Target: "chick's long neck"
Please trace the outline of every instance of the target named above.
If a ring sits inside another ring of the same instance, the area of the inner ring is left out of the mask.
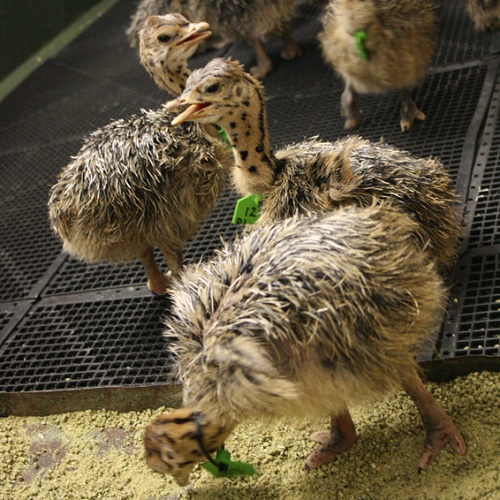
[[[172,97],[177,97],[183,92],[187,80],[191,73],[186,60],[179,58],[180,59],[172,58],[174,59],[159,60],[152,56],[147,58],[146,56],[144,65],[159,87],[167,91]]]
[[[263,95],[256,89],[252,89],[247,99],[243,99],[238,106],[232,108],[232,115],[228,115],[220,123],[228,135],[232,143],[235,166],[233,170],[233,180],[235,188],[243,195],[254,194],[265,196],[274,182],[276,166],[277,161],[271,150],[269,140],[265,105]]]

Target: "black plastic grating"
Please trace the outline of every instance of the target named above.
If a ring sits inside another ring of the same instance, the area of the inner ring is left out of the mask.
[[[50,144],[46,146],[36,146],[23,150],[1,154],[0,159],[2,174],[2,182],[0,186],[0,208],[2,212],[0,223],[0,238],[2,242],[0,249],[0,269],[3,278],[0,283],[0,302],[32,297],[32,289],[39,281],[60,253],[61,249],[60,242],[54,237],[50,228],[47,211],[47,205],[49,186],[54,183],[61,166],[79,146],[79,141],[59,144]]]
[[[482,355],[495,356],[500,356],[500,245],[474,251],[465,258],[458,275],[458,282],[451,294],[455,296],[455,305],[456,311],[451,311],[449,320],[444,332],[440,353],[440,358]]]
[[[439,3],[439,10],[438,39],[435,50],[433,66],[442,66],[464,62],[483,58],[490,55],[494,45],[494,41],[498,41],[500,33],[491,31],[480,31],[476,30],[473,23],[464,10],[464,0],[454,1],[445,0],[437,3]]]
[[[476,247],[486,246],[500,243],[500,125],[499,113],[500,103],[500,75],[496,83],[485,126],[482,134],[477,163],[473,172],[471,191],[472,198],[471,203],[474,208],[469,238],[469,247]]]
[[[12,318],[14,314],[12,311],[6,310],[0,310],[0,331],[2,330],[8,325]]]
[[[2,120],[0,120],[0,131],[8,129],[18,121],[33,117],[43,113],[45,108],[52,106],[69,94],[87,86],[95,85],[96,79],[62,67],[53,60],[48,60],[36,70],[36,78],[27,78],[2,103]]]
[[[109,288],[132,287],[139,287],[146,284],[146,276],[144,270],[138,261],[116,265],[104,264],[90,264],[68,257],[58,271],[44,289],[43,296],[62,295],[81,292],[100,290]],[[167,269],[160,258],[158,253],[156,253],[156,259],[164,273]]]
[[[12,149],[0,154],[0,166],[2,174],[2,181],[0,185],[0,208],[7,209],[18,205],[22,209],[22,203],[17,203],[17,199],[27,200],[30,195],[35,200],[43,199],[47,201],[49,187],[54,184],[62,166],[70,161],[70,156],[76,153],[80,147],[81,140],[43,145],[28,145],[19,149]]]
[[[119,50],[124,45],[125,35],[125,30],[128,25],[130,16],[135,11],[137,4],[137,0],[121,0],[89,27],[58,54],[59,57],[73,61],[77,64],[90,54],[94,54],[111,49]]]
[[[28,315],[1,348],[0,380],[4,391],[24,391],[68,389],[82,387],[94,387],[163,383],[167,380],[169,362],[162,336],[162,319],[167,309],[166,300],[143,297],[62,304],[58,303],[45,305],[41,303],[33,308]]]
[[[0,346],[15,327],[27,313],[31,307],[34,301],[32,300],[22,300],[24,301],[6,302],[0,302]]]
[[[10,208],[3,208],[0,223],[0,239],[3,243],[0,248],[0,273],[2,277],[0,284],[0,301],[6,301],[30,297],[31,290],[41,278],[60,252],[60,245],[51,234],[46,211],[46,200],[42,198],[36,201],[30,196],[23,200],[21,196],[16,199],[17,206]]]
[[[151,296],[145,287],[145,274],[138,262],[123,266],[87,265],[60,254],[60,242],[50,233],[45,206],[49,187],[60,169],[79,148],[84,134],[111,121],[144,108],[157,107],[168,98],[139,65],[136,52],[127,46],[124,31],[136,0],[122,0],[52,60],[44,64],[0,105],[0,160],[5,181],[0,184],[0,203],[6,223],[0,226],[1,275],[7,277],[0,287],[0,302],[34,297],[17,310],[10,301],[0,304],[0,356],[9,363],[0,365],[0,389],[9,392],[166,383],[169,369],[162,336],[162,319],[168,312],[168,302]],[[490,48],[498,34],[475,32],[459,2],[443,2],[440,35],[434,69],[414,92],[414,97],[428,118],[405,135],[399,131],[399,95],[361,96],[362,120],[356,133],[375,140],[382,138],[417,155],[439,156],[447,166],[461,193],[466,195],[474,153],[470,146],[478,139],[483,109],[487,107],[496,71]],[[346,134],[338,109],[343,84],[323,61],[316,40],[321,9],[304,3],[294,24],[294,35],[304,51],[304,57],[287,63],[280,58],[281,42],[277,37],[266,44],[277,69],[264,79],[272,145],[278,147],[318,134],[327,141]],[[495,307],[498,296],[498,253],[480,250],[464,257],[467,265],[459,271],[449,320],[438,346],[442,357],[498,356],[497,343],[498,319]],[[208,258],[223,240],[231,241],[240,229],[229,223],[237,195],[228,187],[216,208],[185,252],[186,263]],[[249,66],[253,63],[253,51],[239,43],[226,52]],[[222,52],[210,52],[194,57],[191,67],[199,67]],[[480,142],[487,143],[493,179],[496,144],[483,135]],[[490,182],[487,168],[481,181]],[[480,246],[496,241],[482,238]]]
[[[79,85],[75,85],[72,90],[59,100],[47,106],[41,106],[37,111],[14,123],[2,133],[2,143],[8,144],[9,148],[60,141],[66,137],[83,136],[113,120],[138,111],[140,107],[152,107],[153,103],[149,98],[140,95],[129,89],[104,82],[87,81]]]
[[[0,163],[2,171],[2,182],[0,186],[0,207],[2,211],[2,218],[0,222],[0,238],[2,242],[0,249],[0,267],[3,278],[0,283],[0,302],[30,297],[32,289],[37,283],[60,253],[61,245],[52,234],[49,224],[47,212],[48,187],[54,183],[61,166],[78,147],[78,143],[69,142],[60,144],[50,144],[46,146],[36,146],[23,150],[8,152],[0,155]]]
[[[386,141],[419,156],[438,156],[449,170],[451,176],[455,181],[461,165],[464,143],[470,125],[480,98],[488,67],[481,65],[444,72],[430,74],[413,96],[427,115],[426,122],[415,124],[410,133],[402,133],[399,126],[399,98],[398,94],[360,96],[359,101],[362,113],[359,128],[354,132],[373,140],[378,140],[383,137]],[[268,99],[268,112],[272,144],[282,145],[318,134],[323,140],[333,140],[347,134],[343,127],[343,121],[339,111],[340,96],[342,88],[340,81],[336,86],[312,93],[303,92]],[[466,190],[468,186],[456,186],[460,190]]]

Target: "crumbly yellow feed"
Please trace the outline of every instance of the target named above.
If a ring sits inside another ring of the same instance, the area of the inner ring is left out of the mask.
[[[285,420],[249,422],[237,427],[226,444],[234,459],[251,463],[261,473],[257,476],[232,479],[215,478],[197,467],[191,475],[189,485],[184,488],[177,486],[173,479],[153,472],[145,465],[142,439],[146,426],[165,409],[120,413],[105,410],[80,412],[42,417],[8,417],[0,419],[0,500],[48,499],[132,499],[136,500],[169,499],[324,499],[341,498],[486,499],[498,498],[500,491],[500,467],[498,457],[500,438],[498,419],[500,400],[500,373],[483,372],[468,375],[447,383],[430,383],[425,385],[441,402],[463,432],[468,445],[467,455],[459,458],[449,449],[445,449],[426,473],[417,474],[416,464],[424,433],[418,413],[410,399],[402,392],[376,404],[352,410],[352,414],[358,430],[358,443],[336,461],[306,474],[302,471],[303,459],[314,447],[308,436],[319,427],[317,422]]]

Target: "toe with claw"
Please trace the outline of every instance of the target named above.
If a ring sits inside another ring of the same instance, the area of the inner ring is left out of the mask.
[[[354,424],[348,410],[347,409],[339,415],[331,418],[331,429],[328,431],[322,431],[314,433],[310,438],[314,441],[320,443],[320,446],[315,449],[307,458],[303,469],[307,472],[322,465],[333,461],[337,455],[349,449],[356,441],[356,433]]]
[[[430,464],[448,444],[459,455],[465,455],[467,448],[466,443],[459,430],[439,403],[425,388],[422,382],[417,376],[404,383],[404,389],[414,402],[420,414],[426,430],[426,438],[423,451],[420,456],[418,464],[418,471],[427,470]]]

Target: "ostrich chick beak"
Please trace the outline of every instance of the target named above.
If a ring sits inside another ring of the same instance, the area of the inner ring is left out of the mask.
[[[212,33],[209,29],[210,27],[208,23],[204,22],[198,23],[192,23],[190,32],[181,39],[179,40],[178,45],[182,45],[189,46],[200,42],[205,39],[211,37]]]
[[[208,103],[197,103],[189,106],[187,109],[177,116],[174,119],[171,123],[175,126],[194,118],[195,119],[200,117],[200,112],[204,109],[211,105]],[[186,103],[184,99],[180,99],[176,106],[172,106],[173,108]],[[169,105],[174,103],[174,101],[171,101],[168,106],[168,109],[171,109]]]

